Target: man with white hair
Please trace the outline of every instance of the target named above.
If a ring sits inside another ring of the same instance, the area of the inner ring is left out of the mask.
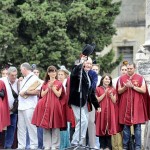
[[[38,145],[37,132],[37,127],[31,124],[31,121],[34,110],[37,104],[37,96],[39,93],[39,89],[29,90],[29,87],[35,83],[35,81],[39,81],[38,77],[32,72],[32,68],[29,63],[22,63],[20,67],[21,72],[24,77],[20,85],[20,91],[18,99],[19,100],[18,113],[18,149],[25,149],[26,145],[26,131],[27,129],[29,134],[30,140],[30,149],[37,149]]]
[[[89,119],[89,113],[88,112],[92,110],[92,103],[94,105],[95,109],[99,112],[102,110],[100,108],[97,100],[95,96],[95,93],[92,87],[92,79],[90,78],[90,75],[88,73],[91,68],[92,65],[92,59],[90,57],[87,58],[86,56],[83,55],[81,58],[81,61],[80,61],[81,63],[76,63],[77,65],[73,69],[71,73],[71,76],[70,76],[70,97],[69,97],[69,103],[68,104],[71,105],[72,108],[75,116],[75,120],[76,120],[76,127],[75,127],[75,132],[73,136],[73,138],[71,142],[72,145],[78,145],[78,144],[84,145],[85,137],[86,137],[87,126],[88,127],[88,119]],[[79,86],[80,86],[80,77],[81,77],[81,72],[82,72],[82,80],[81,80],[81,85],[82,85],[82,87],[80,87],[80,89],[81,91],[79,91]],[[80,131],[81,131],[81,137],[79,138],[80,135]],[[81,114],[80,114],[80,107],[81,107]],[[81,93],[80,92],[82,92],[82,97],[81,97]],[[81,106],[80,106],[80,102],[83,102],[81,103]],[[81,124],[80,124],[80,119],[81,119]],[[82,101],[81,101],[81,98],[82,98]],[[81,118],[80,118],[80,115],[81,115]],[[80,129],[80,126],[81,126],[81,129]]]
[[[13,67],[9,67],[9,69],[7,71],[7,76],[0,79],[4,82],[4,83],[6,87],[7,94],[9,105],[10,113],[10,117],[11,123],[7,128],[7,129],[5,133],[5,141],[4,148],[7,149],[11,149],[11,148],[13,144],[14,138],[16,127],[17,120],[17,116],[16,112],[14,112],[12,108],[13,108],[13,106],[15,99],[16,98],[18,97],[18,85],[17,72],[17,68],[12,66]],[[15,96],[14,98],[14,94],[16,94],[16,97]]]

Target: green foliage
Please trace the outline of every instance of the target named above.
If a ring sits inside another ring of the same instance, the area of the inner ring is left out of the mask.
[[[97,60],[98,64],[100,64],[100,69],[101,67],[100,72],[100,74],[103,75],[105,73],[109,73],[110,75],[112,71],[119,65],[123,58],[123,57],[124,56],[120,55],[115,62],[113,61],[115,54],[113,50],[112,50],[106,54],[102,57],[98,57]]]
[[[96,43],[96,51],[101,51],[103,47],[109,45],[111,41],[112,36],[116,33],[113,23],[115,18],[119,13],[119,9],[120,3],[112,3],[112,0],[104,0],[106,1],[98,0],[55,0],[52,1],[48,0],[0,0],[0,52],[1,50],[0,59],[0,64],[5,64],[8,62],[13,64],[17,66],[26,61],[32,63],[37,64],[38,67],[45,69],[50,65],[54,65],[61,64],[71,67],[75,59],[79,57],[83,47],[87,43]]]

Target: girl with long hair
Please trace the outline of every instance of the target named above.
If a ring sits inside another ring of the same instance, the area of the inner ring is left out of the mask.
[[[113,87],[112,84],[112,80],[111,76],[107,75],[104,75],[101,79],[100,85],[96,88],[96,96],[98,101],[101,108],[101,113],[96,113],[96,136],[98,136],[99,137],[100,145],[101,150],[107,149],[108,150],[112,149],[111,148],[111,135],[116,134],[117,132],[116,126],[115,111],[116,95],[116,91]]]
[[[62,128],[63,127],[62,122],[63,122],[62,117],[62,110],[60,102],[60,98],[62,91],[62,83],[56,79],[57,74],[57,70],[55,66],[49,66],[47,70],[47,71],[43,85],[41,91],[41,98],[38,102],[37,106],[35,109],[34,114],[32,120],[32,124],[44,128],[43,133],[43,144],[45,149],[59,149],[60,141],[60,128]]]

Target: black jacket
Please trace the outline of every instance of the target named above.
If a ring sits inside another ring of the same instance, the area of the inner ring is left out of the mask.
[[[69,100],[68,104],[71,105],[80,106],[80,94],[79,89],[80,75],[82,64],[79,65],[74,67],[71,73],[70,78],[70,93]],[[82,82],[81,80],[82,86],[81,85],[82,95],[82,102],[81,106],[82,108],[85,104],[87,100],[89,105],[90,105],[90,109],[92,110],[92,107],[91,102],[94,106],[96,110],[98,108],[100,107],[98,102],[95,96],[95,91],[92,87],[92,85],[89,89],[89,83],[86,73],[83,68],[82,77]],[[91,78],[90,79],[91,81]]]

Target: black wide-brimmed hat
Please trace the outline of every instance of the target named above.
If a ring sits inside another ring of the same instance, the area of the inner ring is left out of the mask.
[[[90,46],[90,44],[86,44],[83,49],[82,52],[83,55],[88,56],[93,53],[93,52],[95,48],[95,44],[91,44]]]

